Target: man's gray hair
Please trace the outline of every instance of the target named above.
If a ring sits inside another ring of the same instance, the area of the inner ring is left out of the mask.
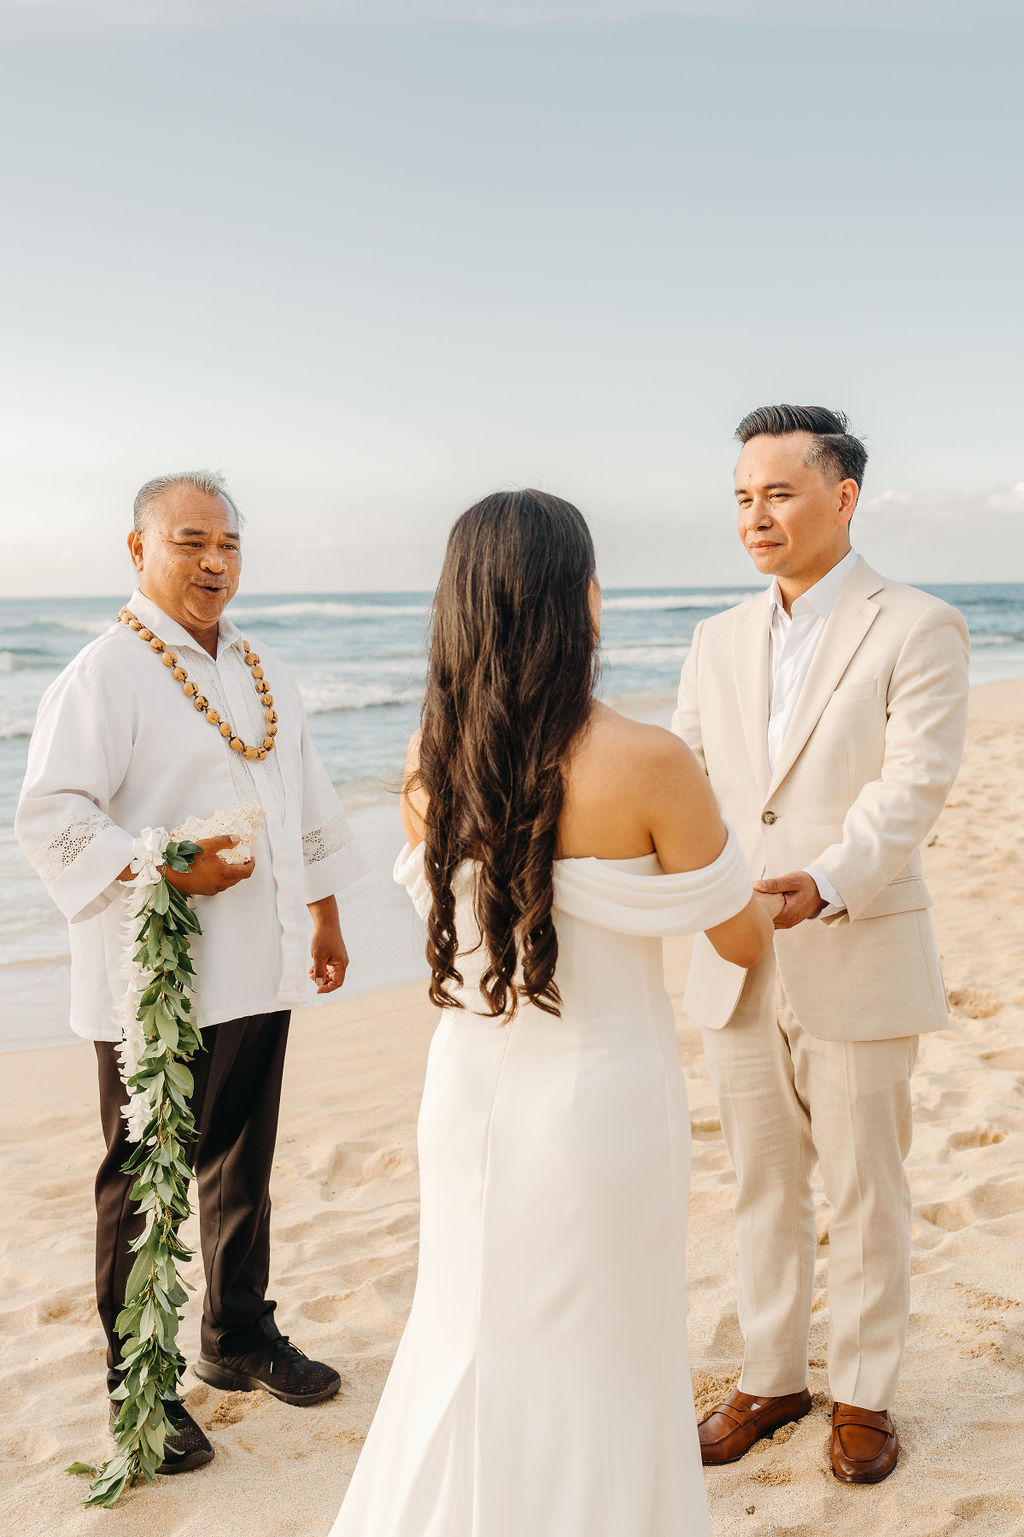
[[[237,505],[228,490],[223,475],[219,472],[201,469],[161,475],[146,482],[137,493],[134,503],[134,527],[137,533],[143,530],[152,507],[167,490],[179,485],[189,486],[211,496],[220,496],[226,501],[234,514],[240,529],[244,521]]]

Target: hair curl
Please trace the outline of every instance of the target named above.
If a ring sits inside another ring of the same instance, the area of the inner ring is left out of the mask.
[[[554,857],[564,793],[563,769],[571,747],[589,719],[597,672],[597,635],[590,608],[589,586],[595,570],[593,543],[585,520],[572,504],[537,490],[494,493],[463,513],[452,528],[434,602],[417,780],[427,796],[424,863],[432,900],[427,939],[431,1000],[440,1007],[463,1007],[447,988],[461,983],[453,880],[465,859],[476,860],[475,917],[488,960],[479,985],[492,1017],[514,1018],[522,996],[547,1013],[560,1014],[561,1001],[555,978],[558,945],[552,914]]]

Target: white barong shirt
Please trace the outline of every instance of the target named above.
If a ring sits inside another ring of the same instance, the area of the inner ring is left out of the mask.
[[[71,955],[71,1028],[82,1037],[117,1041],[116,1002],[124,994],[124,905],[118,876],[131,860],[133,841],[145,827],[173,829],[190,816],[205,818],[258,798],[266,820],[253,846],[253,876],[214,896],[192,899],[203,933],[193,941],[193,1016],[201,1027],[319,1001],[308,975],[311,923],[306,905],[338,892],[368,868],[310,736],[300,695],[282,663],[252,636],[280,720],[274,748],[261,763],[234,752],[138,633],[117,622],[80,652],[44,694],[39,707],[16,822],[17,839],[69,923]],[[265,716],[244,656],[241,632],[225,614],[220,621],[217,659],[137,590],[127,607],[175,652],[191,680],[246,742],[263,744]]]

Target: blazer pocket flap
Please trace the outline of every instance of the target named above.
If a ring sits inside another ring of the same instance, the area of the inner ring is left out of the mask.
[[[839,700],[845,700],[866,697],[875,697],[878,692],[878,678],[869,678],[845,682],[841,682],[834,691],[833,697]]]
[[[856,920],[882,917],[902,912],[928,908],[933,905],[931,896],[923,879],[915,876],[904,876],[889,884],[856,915]]]

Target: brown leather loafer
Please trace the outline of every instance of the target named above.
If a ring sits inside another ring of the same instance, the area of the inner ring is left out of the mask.
[[[831,1460],[834,1476],[840,1480],[853,1483],[877,1483],[886,1478],[896,1466],[899,1449],[898,1438],[888,1412],[876,1412],[836,1402],[832,1415]]]
[[[715,1409],[698,1427],[702,1461],[706,1466],[732,1462],[743,1456],[757,1440],[770,1435],[782,1425],[798,1420],[808,1413],[811,1407],[811,1397],[806,1389],[799,1393],[778,1397],[756,1397],[735,1389],[726,1401]]]

